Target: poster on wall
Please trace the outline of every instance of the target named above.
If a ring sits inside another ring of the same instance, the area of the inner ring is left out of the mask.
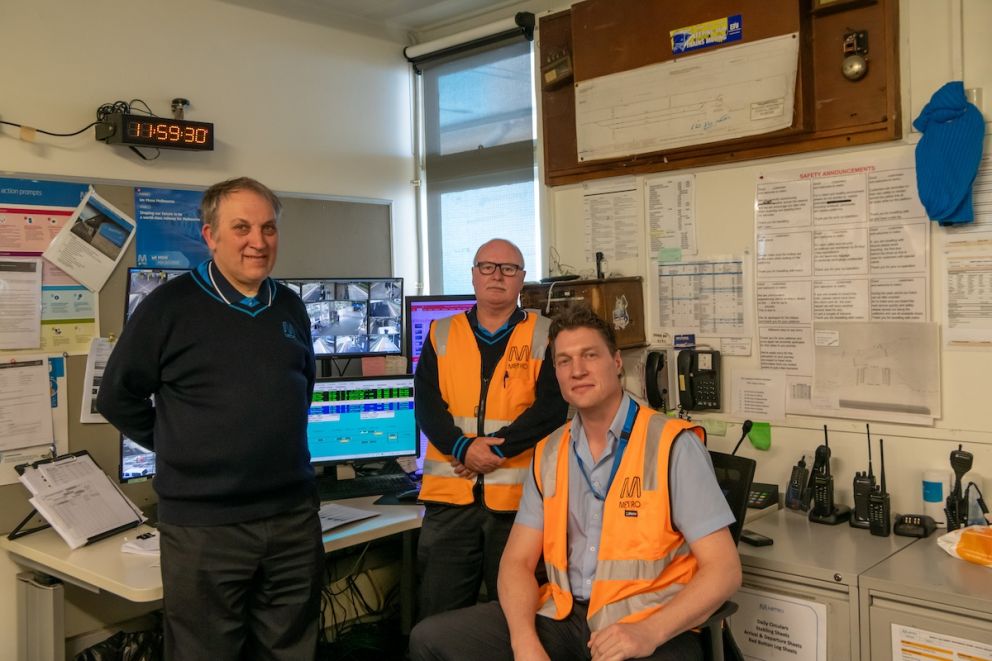
[[[157,268],[176,268],[191,269],[210,257],[209,251],[202,238],[199,208],[203,195],[201,191],[135,187],[135,205],[137,226],[136,251],[136,265],[140,267]]]

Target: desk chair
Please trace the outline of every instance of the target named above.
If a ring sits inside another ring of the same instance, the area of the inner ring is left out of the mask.
[[[739,541],[746,513],[749,492],[752,484],[756,466],[755,460],[725,453],[710,451],[710,455],[718,483],[722,490],[735,517],[735,522],[729,527],[735,546]],[[730,643],[736,646],[726,625],[726,619],[738,610],[738,606],[732,601],[727,601],[701,625],[704,642],[704,657],[709,661],[723,661],[725,657],[724,636],[729,637]]]

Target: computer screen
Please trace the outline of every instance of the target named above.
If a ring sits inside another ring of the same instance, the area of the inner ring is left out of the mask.
[[[162,284],[188,271],[187,269],[149,268],[129,267],[127,272],[126,291],[125,323],[130,317],[136,308],[147,296],[152,291]]]
[[[278,280],[299,295],[305,304],[311,323],[311,334],[315,356],[319,358],[338,356],[399,355],[402,351],[403,278],[350,278],[346,279],[326,278],[283,278]]]
[[[408,340],[407,353],[410,365],[409,370],[411,374],[415,372],[423,344],[427,340],[431,321],[471,309],[475,304],[475,296],[471,294],[464,295],[437,295],[407,296],[406,304],[407,336]],[[426,454],[427,436],[420,432],[419,439],[418,471],[422,471],[423,458]]]
[[[122,483],[142,481],[153,477],[155,472],[155,453],[141,446],[123,434],[120,434],[120,452],[119,479]]]
[[[309,413],[307,433],[311,462],[318,465],[349,461],[360,462],[416,455],[418,450],[416,421],[414,414],[414,391],[412,375],[370,376],[322,378],[316,382]]]
[[[431,321],[456,314],[471,309],[475,304],[475,297],[471,294],[462,295],[408,296],[406,302],[407,336],[408,340],[407,353],[410,363],[410,372],[414,373],[419,359],[422,347],[428,336]]]

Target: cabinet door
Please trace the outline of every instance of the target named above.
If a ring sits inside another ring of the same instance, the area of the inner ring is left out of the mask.
[[[987,613],[977,613],[968,610],[952,611],[944,605],[895,596],[877,594],[873,592],[870,597],[869,616],[871,661],[888,661],[909,655],[913,658],[945,658],[943,654],[926,657],[927,647],[952,650],[961,654],[949,654],[946,658],[987,658],[992,655],[992,617]],[[893,655],[894,649],[906,651]]]

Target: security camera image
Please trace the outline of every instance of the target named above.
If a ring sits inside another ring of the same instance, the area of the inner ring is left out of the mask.
[[[300,296],[306,305],[311,324],[311,337],[315,355],[321,357],[343,354],[350,355],[399,355],[402,351],[403,306],[402,278],[382,279],[307,279],[295,278],[280,281]]]
[[[155,289],[166,282],[188,271],[184,269],[163,269],[130,267],[128,271],[125,322],[132,315],[142,301]]]

